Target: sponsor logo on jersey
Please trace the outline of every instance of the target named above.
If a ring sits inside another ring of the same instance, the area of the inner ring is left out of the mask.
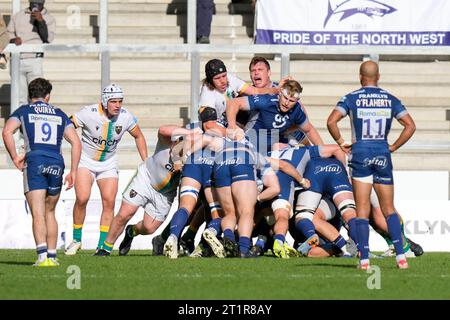
[[[177,171],[175,170],[172,164],[168,163],[165,165],[165,169],[173,173]]]
[[[323,166],[316,166],[315,169],[314,174],[318,174],[323,172],[328,173],[333,173],[338,174],[342,172],[342,168],[339,165],[335,164],[329,164],[331,165]]]
[[[28,118],[30,123],[40,122],[55,123],[58,125],[61,125],[62,123],[62,119],[60,116],[56,116],[40,114],[28,114]]]
[[[362,166],[366,167],[372,165],[378,166],[379,167],[383,169],[387,167],[388,162],[386,157],[384,156],[375,156],[377,157],[369,158],[365,158],[363,162],[365,164]]]
[[[119,140],[114,139],[110,140],[106,140],[102,137],[100,136],[97,138],[92,138],[92,140],[95,144],[99,145],[103,145],[112,146],[116,144],[118,144]]]

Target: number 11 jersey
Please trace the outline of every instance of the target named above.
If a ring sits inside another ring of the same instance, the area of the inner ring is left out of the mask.
[[[388,143],[387,138],[391,127],[393,118],[399,119],[408,113],[406,109],[402,104],[400,100],[386,91],[380,88],[367,86],[346,95],[337,103],[336,109],[344,116],[349,115],[351,120],[352,136],[353,147],[375,147],[388,148]]]

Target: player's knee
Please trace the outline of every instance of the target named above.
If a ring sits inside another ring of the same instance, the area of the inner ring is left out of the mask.
[[[155,224],[144,220],[143,226],[147,235],[152,234],[156,231],[157,227],[156,225],[155,227]]]
[[[199,191],[200,190],[196,188],[191,186],[182,186],[180,189],[180,199],[184,198],[185,197],[193,197],[196,202],[198,197]]]
[[[304,219],[308,219],[308,220],[312,221],[314,216],[315,210],[312,208],[300,207],[295,211],[296,221]]]
[[[290,218],[294,215],[293,214],[292,207],[288,201],[283,199],[278,199],[272,202],[272,210],[276,215],[278,218],[278,215],[283,215],[283,212],[286,212],[289,219]]]
[[[75,206],[78,208],[82,209],[86,209],[89,199],[90,198],[83,198],[85,197],[78,198],[78,196],[75,202]]]
[[[343,214],[347,212],[349,212],[349,210],[354,211],[356,210],[355,202],[354,199],[345,199],[338,204],[338,208],[341,214]]]

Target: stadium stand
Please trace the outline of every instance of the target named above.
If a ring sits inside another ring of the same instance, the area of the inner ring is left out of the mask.
[[[400,57],[397,61],[381,59],[380,66],[382,77],[379,84],[400,98],[416,120],[417,130],[411,142],[394,155],[395,170],[450,170],[450,123],[446,118],[446,112],[450,107],[450,59],[420,61]],[[111,80],[122,86],[125,92],[124,106],[134,112],[152,150],[156,141],[157,127],[163,124],[180,124],[188,122],[190,97],[190,63],[187,54],[169,53],[162,54],[111,53]],[[108,42],[116,44],[181,44],[186,42],[186,0],[109,0]],[[304,88],[302,101],[308,109],[309,116],[327,142],[333,142],[326,128],[327,116],[341,96],[358,85],[357,72],[363,56],[329,60],[324,56],[308,57],[308,61],[299,56],[290,63],[290,74],[300,81]],[[70,114],[98,98],[100,91],[101,73],[99,56],[95,54],[52,53],[47,53],[44,62],[44,75],[53,82],[52,102]],[[98,42],[99,0],[49,0],[45,4],[57,21],[57,29],[54,44],[86,44]],[[215,0],[216,10],[212,23],[211,44],[252,44],[253,14],[250,2],[233,4],[228,0]],[[246,54],[218,54],[232,72],[249,81],[248,64],[253,55]],[[120,167],[124,169],[134,169],[140,160],[131,137],[125,137],[119,151]],[[0,101],[1,109],[0,128],[10,113],[10,75],[7,69],[0,72]],[[11,12],[11,0],[0,0],[0,11],[8,22]],[[271,57],[272,79],[280,79],[280,61]],[[1,143],[0,152],[0,169],[8,168],[6,151]],[[203,78],[203,65],[215,55],[204,53],[201,57],[200,78]],[[395,123],[392,136],[397,136],[401,126]],[[347,119],[345,134],[349,139],[350,127]],[[27,2],[21,1],[22,8]],[[70,149],[64,147],[65,153]]]

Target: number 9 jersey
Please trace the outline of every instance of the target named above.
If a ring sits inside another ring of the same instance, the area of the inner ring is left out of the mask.
[[[19,121],[21,125],[20,130],[24,137],[25,145],[25,149],[28,157],[33,154],[47,155],[56,158],[62,159],[61,150],[62,139],[66,128],[73,125],[69,118],[62,110],[44,102],[40,101],[33,104],[23,105],[13,112],[10,117]]]
[[[355,147],[376,147],[388,148],[387,138],[390,130],[393,118],[399,119],[408,113],[406,109],[398,99],[381,88],[375,87],[364,87],[343,97],[337,104],[336,109],[344,116],[349,115],[351,120],[353,149]]]

